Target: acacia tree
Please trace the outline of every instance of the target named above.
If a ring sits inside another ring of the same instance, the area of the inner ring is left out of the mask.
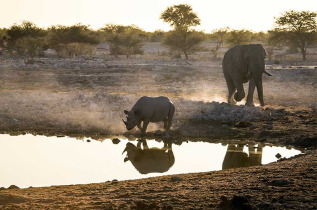
[[[229,28],[230,27],[224,27],[226,28],[222,28],[214,30],[211,33],[211,37],[210,35],[211,40],[215,42],[216,44],[215,48],[211,50],[214,55],[214,59],[217,59],[218,57],[218,52],[221,47],[222,47],[225,40],[228,34]]]
[[[40,50],[43,50],[48,47],[46,42],[45,37],[48,33],[43,29],[38,27],[33,23],[28,21],[24,21],[19,25],[15,24],[9,28],[6,32],[8,36],[6,48],[10,52],[16,51],[19,55],[25,55],[25,54],[29,55],[33,57],[37,54],[38,54]]]
[[[317,39],[317,24],[316,20],[317,14],[316,12],[302,11],[299,12],[292,10],[284,13],[281,17],[277,18],[275,23],[276,25],[273,30],[269,32],[270,34],[269,42],[272,44],[283,43],[289,46],[295,46],[300,49],[304,60],[306,60],[306,50],[308,45],[315,42]]]
[[[143,40],[145,37],[145,32],[137,27],[133,25],[129,26],[117,25],[109,24],[105,27],[100,30],[105,33],[105,37],[106,41],[110,44],[110,53],[115,56],[120,55],[125,55],[129,58],[129,55],[139,54],[143,54],[142,45]]]
[[[164,43],[170,47],[171,49],[176,50],[183,52],[187,61],[189,52],[197,50],[197,46],[202,40],[203,42],[203,37],[198,33],[190,29],[190,27],[195,26],[200,24],[200,20],[197,15],[188,4],[181,4],[180,5],[176,5],[169,7],[162,13],[160,17],[163,21],[169,23],[173,27],[173,31],[167,34]]]
[[[244,29],[242,30],[233,30],[229,32],[229,36],[227,36],[226,41],[230,46],[241,45],[241,44],[245,44],[251,41],[252,33],[253,32]]]

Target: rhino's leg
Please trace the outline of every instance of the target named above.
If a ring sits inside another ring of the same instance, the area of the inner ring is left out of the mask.
[[[169,118],[165,118],[164,121],[164,129],[167,129],[168,119]]]
[[[149,120],[148,119],[144,119],[143,122],[143,128],[141,129],[141,133],[144,134],[146,133],[146,130],[149,123]]]
[[[166,130],[170,130],[170,128],[172,124],[172,120],[175,110],[175,106],[172,104],[171,103],[169,114],[168,112],[168,116],[167,121],[168,121],[167,125]]]
[[[138,122],[137,126],[142,132],[141,122],[140,120],[139,123]]]

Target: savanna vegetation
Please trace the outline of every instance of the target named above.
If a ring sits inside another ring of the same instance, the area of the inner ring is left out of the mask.
[[[0,28],[0,54],[35,57],[44,55],[44,51],[48,49],[54,49],[59,57],[91,56],[95,55],[96,45],[102,43],[108,43],[109,47],[109,53],[115,56],[124,55],[128,58],[130,55],[143,54],[142,46],[146,42],[159,42],[168,47],[173,57],[180,57],[182,53],[187,61],[189,59],[189,55],[198,51],[205,50],[203,42],[207,42],[211,43],[209,50],[215,60],[219,58],[219,50],[224,47],[229,47],[240,44],[257,43],[259,42],[268,46],[266,49],[268,59],[273,59],[274,48],[288,48],[288,52],[293,53],[301,52],[303,60],[306,60],[307,48],[316,45],[317,37],[317,12],[301,11],[289,11],[276,18],[275,25],[273,29],[267,32],[255,32],[245,29],[239,30],[226,27],[214,30],[209,33],[195,30],[194,27],[200,25],[201,20],[189,5],[181,4],[169,7],[161,13],[160,19],[169,24],[173,29],[166,32],[161,30],[157,30],[153,32],[147,32],[134,25],[129,26],[108,24],[98,30],[93,30],[88,26],[81,24],[66,26],[59,25],[48,28],[40,28],[31,22],[25,21],[20,24],[15,24],[9,28]]]

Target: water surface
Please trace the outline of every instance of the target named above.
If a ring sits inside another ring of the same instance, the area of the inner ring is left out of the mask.
[[[43,186],[77,184],[94,183],[103,182],[114,179],[121,180],[135,179],[149,177],[172,174],[213,171],[231,168],[265,164],[276,161],[276,154],[279,153],[283,157],[287,158],[301,153],[301,151],[282,147],[269,146],[261,145],[229,144],[198,142],[185,142],[180,145],[172,144],[166,144],[152,140],[148,140],[144,143],[136,141],[129,141],[122,138],[118,144],[114,144],[110,138],[103,141],[97,141],[86,138],[80,140],[68,137],[57,137],[35,136],[30,134],[17,136],[12,136],[5,134],[0,134],[0,187],[7,187],[13,184],[22,188]]]

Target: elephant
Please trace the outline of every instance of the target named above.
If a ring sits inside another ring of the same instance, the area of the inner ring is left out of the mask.
[[[233,144],[229,144],[227,150],[223,163],[222,168],[223,169],[237,168],[241,167],[254,166],[261,165],[262,159],[262,145],[260,144],[258,145],[257,150],[255,150],[255,146],[254,144],[250,144],[248,145],[249,155],[245,152],[243,151],[245,144],[239,144],[237,145]]]
[[[249,82],[249,88],[246,103],[247,106],[254,106],[253,99],[253,94],[256,86],[257,89],[259,102],[260,102],[261,106],[264,106],[263,93],[262,76],[263,72],[269,76],[273,76],[271,74],[265,71],[265,63],[264,61],[266,54],[265,50],[261,44],[251,44],[249,45],[238,45],[234,47],[229,49],[225,54],[222,63],[224,76],[227,84],[229,94],[228,97],[228,103],[232,105],[236,103],[236,101],[241,101],[245,97],[245,93],[244,89],[243,84]],[[232,97],[234,93],[234,101]]]
[[[142,174],[155,173],[163,173],[169,170],[173,166],[175,162],[175,158],[172,149],[172,143],[164,143],[164,148],[149,148],[145,139],[138,142],[137,146],[129,142],[127,144],[125,149],[122,154],[127,151],[127,155],[123,162],[130,161],[135,168]],[[141,148],[141,144],[143,144],[143,149]]]

